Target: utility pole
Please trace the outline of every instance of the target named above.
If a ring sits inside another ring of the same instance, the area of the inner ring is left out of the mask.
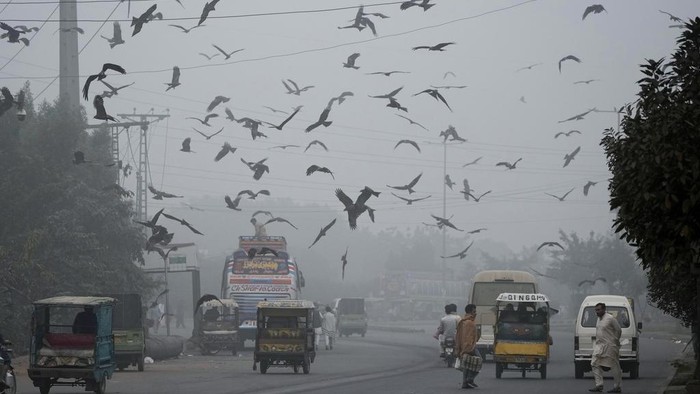
[[[443,226],[442,231],[442,248],[441,277],[443,297],[443,302],[447,303],[446,302],[446,298],[447,293],[446,286],[446,241],[446,226]],[[446,167],[447,159],[446,161],[447,151],[447,138],[443,142],[443,175],[442,179],[443,187],[443,204],[442,217],[446,219],[446,194],[447,184],[446,179],[447,175],[446,171]]]
[[[111,150],[112,163],[115,163],[116,177],[116,183],[119,183],[120,175],[122,168],[120,161],[119,146],[119,134],[124,130],[134,126],[147,127],[149,123],[139,122],[119,122],[115,123],[106,123],[95,125],[88,125],[85,129],[97,129],[109,127],[110,128]]]
[[[616,113],[617,115],[617,129],[616,131],[620,132],[621,116],[621,111],[624,109],[622,108],[619,109],[613,108],[612,112],[611,110],[599,110],[594,108],[591,112],[608,113]]]
[[[78,34],[75,28],[77,27],[77,1],[73,0],[60,0],[59,7],[60,22],[59,27],[60,46],[59,49],[59,99],[66,102],[69,109],[78,113],[80,106],[79,65],[78,38]]]
[[[134,109],[134,114],[116,114],[121,118],[129,119],[132,122],[140,124],[139,153],[139,159],[138,168],[136,176],[137,180],[136,197],[136,215],[139,221],[148,221],[147,206],[147,193],[148,181],[147,174],[148,156],[147,135],[148,125],[153,122],[168,118],[170,114],[147,114],[149,113],[137,114]],[[139,118],[138,122],[132,118]]]

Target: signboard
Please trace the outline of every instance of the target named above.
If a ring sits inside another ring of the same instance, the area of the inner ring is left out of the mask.
[[[233,262],[232,270],[234,274],[259,275],[287,275],[289,272],[288,264],[286,260],[277,260],[256,258],[255,260],[238,260]]]
[[[185,255],[176,255],[172,256],[168,256],[169,267],[169,271],[185,271],[187,267],[186,268],[187,263],[187,259]]]
[[[497,301],[518,302],[550,302],[547,296],[543,294],[507,293],[502,293],[497,297]]]
[[[268,284],[235,284],[230,287],[230,293],[241,293],[245,292],[260,293],[288,293],[290,289],[289,286],[278,285]]]

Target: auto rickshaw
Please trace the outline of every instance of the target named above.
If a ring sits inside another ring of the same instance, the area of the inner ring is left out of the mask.
[[[120,371],[130,366],[136,366],[139,372],[144,371],[145,348],[147,329],[144,325],[144,312],[140,294],[106,294],[107,297],[115,298],[116,302],[113,307],[113,328],[115,348],[115,357],[117,367]]]
[[[293,367],[294,373],[298,373],[300,366],[305,374],[309,374],[311,364],[315,359],[313,319],[314,305],[312,301],[298,300],[280,300],[276,301],[262,301],[257,304],[257,329],[255,343],[253,370],[256,370],[258,361],[260,365],[260,373],[265,374],[269,367],[275,366],[284,367]]]
[[[86,391],[92,391],[102,394],[106,391],[106,380],[112,376],[116,366],[112,325],[112,307],[115,301],[112,297],[81,296],[58,296],[33,302],[33,308],[28,375],[35,387],[39,387],[40,394],[48,394],[52,386],[84,386]]]
[[[207,355],[216,354],[222,350],[230,350],[233,355],[237,354],[239,318],[239,305],[232,299],[222,299],[204,302],[201,307],[203,312],[199,326],[199,343],[202,354]]]
[[[542,294],[503,293],[497,297],[496,308],[496,321],[494,327],[494,361],[496,365],[496,376],[499,380],[504,370],[512,370],[521,371],[522,377],[526,377],[526,372],[539,371],[541,379],[546,379],[551,339],[549,332],[549,320],[550,310],[548,297]]]

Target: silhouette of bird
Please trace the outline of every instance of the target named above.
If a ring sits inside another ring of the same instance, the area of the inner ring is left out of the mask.
[[[476,159],[471,162],[467,163],[462,166],[463,168],[471,165],[477,164],[482,158],[483,157],[480,157]]]
[[[449,105],[445,99],[439,92],[437,89],[426,89],[413,95],[414,96],[426,93],[433,97],[434,98],[439,101],[441,101],[447,106],[450,111],[452,111],[451,107]]]
[[[194,29],[200,27],[204,27],[200,25],[197,25],[190,28],[186,28],[180,25],[172,24],[167,25],[173,27],[180,29],[183,33],[187,34],[188,33]]]
[[[230,197],[231,196],[226,195],[224,199],[226,204],[227,208],[239,211],[241,211],[241,210],[238,206],[240,202],[241,198],[240,196],[236,197],[233,201]]]
[[[76,32],[80,34],[85,34],[84,29],[81,28],[76,26],[77,27],[64,28],[60,28],[55,31],[56,32],[60,31],[63,32]]]
[[[221,133],[224,129],[223,126],[221,129],[214,133],[209,135],[193,127],[191,128],[199,134],[206,138],[206,140],[209,140],[215,136]]]
[[[422,173],[419,174],[419,175],[414,178],[411,182],[406,185],[400,186],[392,186],[388,185],[386,186],[397,190],[406,190],[411,194],[415,192],[413,188],[417,183],[420,179],[422,175]]]
[[[300,111],[300,108],[298,108],[290,115],[279,125],[274,125],[273,123],[265,122],[264,123],[268,124],[270,128],[274,128],[281,131],[284,126]]]
[[[18,30],[6,24],[7,23],[0,22],[0,28],[6,31],[8,33],[3,33],[0,38],[7,38],[9,43],[15,43],[22,42],[25,46],[29,46],[29,39],[25,38],[20,38],[20,34],[26,34],[26,32]]]
[[[110,48],[113,48],[118,45],[122,44],[126,43],[125,42],[122,37],[122,34],[121,27],[118,21],[113,22],[113,34],[112,38],[109,38],[101,35],[101,37],[108,41]]]
[[[227,52],[223,50],[223,49],[216,45],[212,44],[212,46],[218,50],[224,57],[225,59],[223,60],[229,60],[232,55],[236,53],[244,50],[244,48],[238,49],[231,52]]]
[[[270,211],[258,210],[253,213],[252,216],[253,217],[257,216],[259,214],[264,214],[271,217],[271,218],[274,217],[272,213]]]
[[[522,71],[525,70],[530,70],[535,67],[542,64],[543,63],[536,63],[528,66],[522,67],[516,70],[516,72]]]
[[[403,86],[394,90],[389,93],[381,95],[375,95],[373,96],[371,95],[368,97],[373,98],[383,98],[388,99],[392,98],[403,89]]]
[[[588,80],[582,80],[576,81],[572,84],[587,84],[587,85],[595,81],[600,81],[597,79],[590,79]]]
[[[108,63],[104,63],[100,72],[96,74],[92,75],[87,78],[83,88],[83,96],[85,100],[88,100],[89,94],[89,89],[91,82],[96,79],[100,81],[107,77],[106,72],[108,70],[112,70],[120,73],[125,75],[126,72],[124,68],[116,64]]]
[[[264,189],[257,191],[259,192],[254,192],[251,190],[247,189],[240,191],[237,195],[237,196],[248,195],[248,199],[256,199],[257,196],[262,194],[263,195],[270,196],[270,194],[269,190]]]
[[[217,95],[210,103],[207,108],[207,112],[212,112],[219,104],[224,103],[230,101],[230,98],[223,96]]]
[[[104,106],[104,100],[100,95],[96,95],[93,101],[93,105],[96,111],[96,115],[93,118],[95,119],[109,121],[116,121],[116,119],[106,113]]]
[[[347,97],[351,97],[354,96],[354,92],[346,91],[342,93],[339,96],[331,98],[330,103],[329,101],[329,106],[333,104],[333,103],[337,101],[339,105],[343,103],[347,98]]]
[[[408,112],[406,107],[401,106],[401,105],[397,100],[392,97],[390,98],[389,99],[389,104],[386,105],[387,107],[394,108],[401,110],[405,112]]]
[[[322,172],[330,174],[335,180],[334,175],[332,171],[326,167],[321,167],[317,165],[312,165],[308,167],[306,171],[306,175],[309,176],[313,173],[316,172]]]
[[[276,148],[286,150],[287,148],[296,147],[300,147],[299,145],[287,144],[283,145],[279,145],[271,147],[270,149],[274,149]]]
[[[349,224],[351,229],[355,231],[357,224],[357,218],[369,208],[365,204],[368,199],[372,196],[378,197],[379,193],[374,191],[368,187],[365,187],[360,193],[354,203],[339,187],[335,192],[336,197],[344,204],[344,211],[347,211]],[[369,210],[369,214],[372,219],[373,216],[373,210]]]
[[[293,227],[293,228],[298,230],[298,228],[288,220],[281,217],[273,217],[264,223],[266,225],[270,223],[277,222],[286,223]]]
[[[74,153],[73,164],[78,165],[88,163],[91,161],[87,161],[86,162],[84,153],[81,151],[75,151]]]
[[[578,130],[571,130],[567,132],[557,132],[554,137],[555,139],[559,137],[560,135],[564,135],[568,137],[569,136],[574,133],[580,134],[582,133]]]
[[[199,121],[202,125],[210,126],[212,126],[208,123],[210,119],[218,117],[219,115],[215,113],[213,113],[205,115],[204,120],[194,117],[186,117],[186,119],[191,119]]]
[[[312,244],[308,247],[309,249],[313,246],[319,241],[321,237],[325,236],[328,230],[335,224],[337,219],[333,219],[330,223],[321,229],[319,233],[316,237]]]
[[[558,67],[559,67],[559,71],[561,74],[561,66],[564,61],[570,60],[574,61],[578,63],[581,63],[581,60],[577,57],[573,55],[567,55],[559,60]]]
[[[418,145],[415,141],[407,139],[403,139],[399,141],[398,141],[394,147],[394,151],[399,145],[404,144],[408,144],[412,146],[420,153],[421,151],[420,147]]]
[[[319,116],[319,119],[314,123],[308,126],[305,130],[307,133],[310,132],[316,128],[320,126],[329,127],[332,123],[333,122],[327,120],[330,113],[331,107],[331,105],[327,105],[327,106],[322,112]]]
[[[220,55],[218,53],[212,54],[214,55],[209,55],[205,53],[201,52],[198,54],[206,58],[210,61],[213,58]]]
[[[518,162],[519,162],[523,159],[521,157],[511,164],[510,162],[502,161],[504,162],[499,162],[495,165],[498,166],[504,166],[509,170],[515,169]]]
[[[162,213],[162,216],[172,220],[176,221],[190,229],[193,233],[200,235],[205,235],[195,228],[189,223],[184,219],[181,219],[166,213]]]
[[[432,88],[437,89],[463,89],[469,87],[466,85],[444,85],[438,86],[434,85],[430,85]]]
[[[420,49],[426,49],[429,51],[444,51],[445,46],[457,44],[454,42],[445,42],[443,43],[439,43],[435,45],[431,46],[424,46],[426,45],[421,46],[417,46],[412,48],[414,51]]]
[[[592,286],[593,286],[599,281],[605,283],[607,283],[607,280],[603,277],[599,277],[593,280],[584,280],[578,283],[578,285],[579,287],[585,284],[589,284]]]
[[[588,6],[585,10],[583,14],[582,19],[583,20],[591,13],[598,14],[603,12],[604,10],[607,14],[607,9],[606,11],[602,4],[595,4]]]
[[[536,251],[538,251],[544,247],[558,247],[562,250],[566,250],[565,249],[560,243],[553,241],[548,241],[541,244],[540,244]]]
[[[154,12],[157,8],[157,4],[155,4],[150,7],[142,14],[138,17],[132,17],[131,26],[134,28],[132,33],[132,37],[139,33],[144,25],[152,20],[154,16]]]
[[[477,197],[473,194],[469,193],[468,194],[474,201],[478,203],[484,196],[491,193],[492,191],[493,190],[488,190],[488,191],[483,193]]]
[[[160,200],[164,198],[181,198],[184,196],[180,196],[165,192],[157,190],[151,185],[148,186],[149,191],[154,194],[153,199]]]
[[[383,75],[388,77],[396,73],[407,74],[411,72],[403,71],[378,71],[380,72],[376,72],[366,73],[366,75]]]
[[[253,247],[248,249],[247,255],[248,259],[252,259],[256,256],[260,256],[264,255],[271,254],[277,257],[278,257],[278,255],[277,251],[267,247],[261,247],[258,251],[258,249]]]
[[[194,312],[193,314],[196,315],[197,312],[201,305],[206,302],[215,300],[220,302],[223,306],[225,306],[221,300],[219,298],[214,295],[210,294],[203,294],[198,300],[195,305]],[[215,2],[219,0],[213,0]]]
[[[444,178],[445,185],[451,189],[449,190],[453,190],[453,185],[457,184],[456,183],[452,181],[449,175],[450,174],[446,174]]]
[[[431,195],[429,195],[425,197],[412,199],[408,198],[405,198],[396,194],[392,192],[391,194],[407,203],[407,205],[412,205],[414,201],[415,202],[427,199],[431,197]]]
[[[521,96],[519,100],[521,102],[525,104],[527,103],[525,97],[523,96]]]
[[[347,246],[345,252],[341,257],[341,271],[342,269],[341,279],[344,279],[345,269],[346,266],[348,262],[347,260],[348,248]]]
[[[281,80],[284,86],[287,90],[286,94],[293,94],[298,96],[303,92],[307,91],[310,89],[316,87],[312,85],[305,86],[301,88],[300,88],[296,82],[290,79],[285,80]],[[291,84],[292,86],[289,85]]]
[[[473,240],[465,249],[461,251],[456,254],[449,256],[441,256],[441,258],[448,258],[459,257],[460,259],[464,259],[466,256],[467,251],[470,249],[473,244]]]
[[[464,142],[467,140],[459,136],[454,126],[450,125],[449,125],[447,129],[443,131],[440,132],[439,136],[443,137],[443,142],[446,142],[449,137],[449,141],[455,141]]]
[[[445,226],[448,227],[452,228],[458,231],[465,231],[463,230],[458,228],[453,224],[451,223],[449,219],[439,217],[431,214],[431,216],[437,221],[437,225],[439,229]]]
[[[150,220],[146,222],[138,221],[134,220],[134,222],[145,226],[151,229],[154,229],[158,221],[164,210],[165,209],[160,209]]]
[[[215,163],[219,161],[229,153],[234,154],[237,149],[237,148],[231,146],[228,142],[224,142],[221,149],[217,154],[214,159]]]
[[[583,120],[585,116],[591,112],[597,111],[596,110],[596,108],[594,108],[579,114],[573,116],[564,120],[558,121],[558,123],[562,123],[575,120],[577,121],[579,120]]]
[[[562,202],[563,202],[568,195],[575,189],[573,188],[572,188],[562,196],[558,196],[548,193],[545,192],[544,194],[555,198]]]
[[[273,112],[274,113],[278,113],[287,114],[288,116],[289,112],[281,110],[276,109],[268,106],[262,106],[265,108]]]
[[[360,53],[354,53],[348,57],[346,62],[342,63],[344,68],[348,68],[359,69],[360,67],[355,65],[356,58],[357,59],[360,55]]]
[[[486,228],[480,228],[470,231],[466,232],[469,234],[476,234],[481,232],[484,231],[489,230]]]
[[[465,177],[463,180],[463,190],[460,191],[460,193],[464,195],[464,199],[468,201],[469,201],[471,191],[473,191],[474,190],[470,188],[468,180]]]
[[[396,116],[398,116],[402,118],[407,120],[411,125],[416,125],[420,127],[426,131],[430,131],[428,129],[421,124],[417,122],[416,122],[409,118],[400,114],[396,114]]]
[[[118,95],[119,90],[120,90],[133,85],[134,84],[133,82],[129,84],[118,87],[115,87],[103,80],[99,81],[106,86],[109,90],[110,91],[105,91],[100,95],[104,98],[112,97],[114,95]]]
[[[575,156],[580,152],[580,146],[570,153],[565,155],[564,160],[565,160],[563,166],[564,167],[568,166],[573,159],[574,161]]]
[[[400,8],[401,10],[405,10],[410,8],[414,6],[417,6],[423,9],[424,13],[426,11],[435,5],[430,3],[429,4],[430,0],[409,0],[411,1],[406,1],[402,3],[401,2]]]
[[[365,7],[361,6],[357,10],[355,18],[351,21],[354,23],[346,26],[339,26],[338,29],[342,29],[355,28],[360,31],[367,27],[372,31],[373,35],[377,36],[376,28],[374,24],[367,16],[377,16],[384,19],[389,17],[385,15],[380,13],[364,13],[363,8]]]
[[[683,22],[681,18],[675,16],[668,12],[661,10],[659,10],[659,12],[665,14],[669,17],[671,21],[676,22],[682,23]]]
[[[324,143],[318,140],[312,140],[307,146],[304,151],[305,152],[313,145],[318,145],[322,147],[325,151],[328,151],[328,149]]]
[[[448,72],[445,72],[443,76],[443,80],[446,79],[448,75],[453,77],[456,78],[456,74],[455,73],[451,71],[446,71]]]
[[[219,0],[213,0],[211,1],[206,3],[203,9],[199,20],[198,25],[200,25],[206,20],[209,15],[210,12],[215,10],[215,7]]]
[[[189,136],[182,141],[182,147],[180,150],[180,151],[188,153],[193,153],[195,152],[191,151],[190,142],[191,144],[191,139]]]
[[[591,187],[597,184],[599,182],[595,182],[589,181],[583,186],[583,192],[584,196],[587,196],[589,192],[590,187]]]
[[[259,180],[265,172],[269,173],[269,167],[263,163],[267,160],[267,157],[257,162],[247,162],[241,157],[241,161],[248,166],[250,170],[254,172],[253,178],[256,180]]]

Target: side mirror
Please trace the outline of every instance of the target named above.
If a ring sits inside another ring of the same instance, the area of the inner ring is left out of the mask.
[[[638,322],[637,325],[637,330],[642,330],[642,322]]]

